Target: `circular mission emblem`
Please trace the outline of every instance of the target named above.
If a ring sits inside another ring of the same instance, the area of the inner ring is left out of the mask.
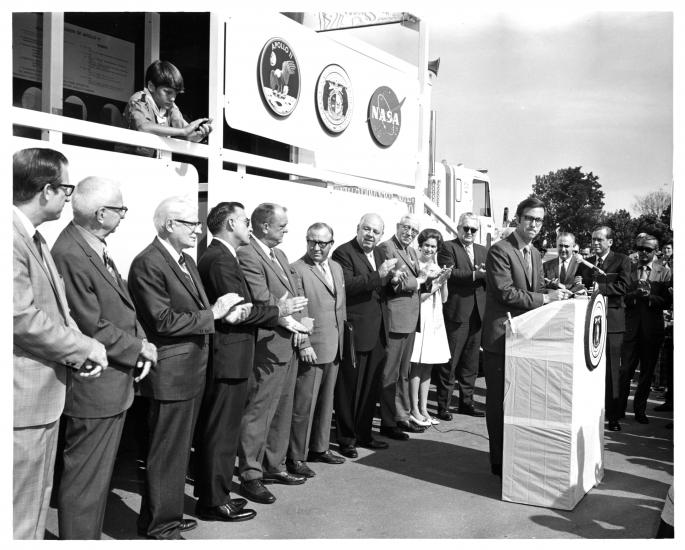
[[[317,81],[316,94],[316,100],[317,112],[322,123],[327,130],[337,134],[343,132],[348,126],[351,119],[353,100],[350,89],[350,80],[345,70],[337,64],[331,64],[324,68]]]
[[[258,65],[259,87],[263,100],[273,113],[281,117],[286,117],[290,115],[297,105],[300,89],[300,81],[299,66],[294,53],[288,43],[280,38],[272,38],[265,44],[260,55]]]
[[[586,365],[589,370],[594,370],[599,364],[604,352],[607,335],[606,310],[606,305],[604,297],[596,290],[591,297],[587,308],[584,331],[584,352]]]
[[[368,122],[370,131],[373,137],[381,146],[388,147],[393,144],[399,134],[401,127],[401,107],[404,101],[400,102],[393,90],[386,86],[383,86],[376,89],[373,93],[370,100],[368,110]]]

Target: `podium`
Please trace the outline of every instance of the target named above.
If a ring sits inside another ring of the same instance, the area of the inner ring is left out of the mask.
[[[601,481],[603,476],[605,363],[606,315],[604,297],[597,293],[590,298],[585,297],[551,303],[514,318],[507,324],[505,370],[502,492],[502,500],[571,511],[587,492]]]

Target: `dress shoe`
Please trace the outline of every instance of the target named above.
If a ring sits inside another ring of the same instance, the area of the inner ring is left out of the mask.
[[[234,508],[234,509],[239,510],[243,509],[246,505],[247,504],[247,500],[243,498],[234,498],[229,500],[230,505]]]
[[[311,450],[308,454],[307,459],[308,462],[321,462],[331,464],[341,464],[345,462],[345,458],[336,455],[329,449],[322,452],[313,452]]]
[[[422,416],[419,418],[412,414],[409,418],[411,423],[412,422],[417,425],[426,428],[424,427],[429,427],[431,424],[429,420],[425,420]]]
[[[179,527],[180,531],[189,531],[195,529],[197,526],[197,521],[193,519],[182,519],[180,522]]]
[[[264,484],[273,483],[281,484],[286,485],[299,485],[304,483],[306,479],[304,475],[293,474],[286,471],[280,471],[282,472],[264,473],[262,480]]]
[[[385,427],[381,426],[380,430],[380,434],[386,437],[397,440],[403,441],[409,439],[409,436],[405,433],[397,426],[389,427]]]
[[[610,420],[608,423],[608,430],[611,431],[621,431],[621,426],[618,420]]]
[[[286,461],[286,467],[288,472],[295,475],[302,476],[306,478],[312,478],[317,474],[307,466],[306,462],[299,460],[297,461]]]
[[[493,463],[492,465],[491,463],[491,473],[499,477],[502,477],[502,465]]]
[[[438,411],[436,415],[437,418],[444,421],[451,421],[453,418],[453,414],[447,411]]]
[[[439,420],[438,420],[434,418],[426,411],[424,411],[423,413],[422,411],[422,416],[428,420],[431,424],[432,425],[436,425],[440,424]]]
[[[339,449],[340,454],[346,457],[351,458],[356,458],[358,457],[358,453],[356,447],[353,445],[341,445],[340,444]]]
[[[371,438],[370,440],[366,441],[357,441],[357,445],[364,448],[377,450],[380,449],[385,449],[389,447],[388,443]]]
[[[641,424],[648,424],[649,420],[645,413],[635,413],[635,421]]]
[[[406,421],[397,421],[397,428],[405,432],[414,433],[422,433],[426,429],[420,426],[419,426],[410,420]]]
[[[264,504],[270,504],[275,502],[276,498],[264,485],[261,479],[254,479],[252,480],[242,481],[239,491],[243,496],[252,501]]]
[[[473,405],[469,406],[463,405],[458,410],[458,414],[467,415],[474,417],[484,417],[485,413],[476,409]]]
[[[662,404],[657,406],[653,408],[654,411],[659,412],[672,412],[673,410],[673,404],[671,403],[664,403]]]
[[[249,520],[255,517],[256,511],[249,509],[237,509],[231,505],[230,501],[219,506],[203,506],[198,502],[196,506],[196,515],[201,519],[207,521],[213,521],[236,522]]]

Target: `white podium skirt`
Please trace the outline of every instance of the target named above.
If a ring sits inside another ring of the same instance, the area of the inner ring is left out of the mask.
[[[603,476],[604,398],[605,359],[592,371],[585,364],[583,341],[587,300],[578,299],[552,303],[515,318],[507,330],[505,373],[503,464],[502,499],[508,501],[571,510],[589,490],[600,482]]]

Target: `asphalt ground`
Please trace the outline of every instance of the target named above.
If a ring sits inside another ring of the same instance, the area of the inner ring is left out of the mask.
[[[197,529],[184,533],[186,539],[236,539],[243,541],[238,548],[261,541],[291,541],[293,547],[331,545],[346,547],[350,543],[337,539],[382,539],[378,545],[396,539],[465,539],[645,539],[654,537],[668,488],[673,482],[674,449],[673,444],[672,413],[655,413],[651,409],[662,402],[653,391],[647,411],[651,423],[644,425],[636,423],[631,412],[627,413],[620,432],[605,432],[605,472],[603,481],[583,498],[571,512],[501,501],[500,479],[490,473],[485,419],[455,414],[452,421],[443,422],[421,434],[411,434],[409,441],[399,442],[374,434],[391,445],[388,449],[375,451],[359,448],[359,457],[338,465],[311,463],[316,476],[300,486],[269,485],[277,500],[271,505],[248,503],[258,514],[253,520],[238,523],[200,522]],[[118,457],[108,502],[103,539],[140,539],[136,532],[136,521],[143,484],[143,471],[136,461],[136,449],[130,423]],[[192,478],[186,485],[185,517],[195,518]],[[57,538],[57,512],[50,508],[47,538]],[[476,401],[484,409],[484,378],[478,378]],[[235,497],[238,489],[236,476],[234,481]],[[627,409],[632,412],[632,399]]]

